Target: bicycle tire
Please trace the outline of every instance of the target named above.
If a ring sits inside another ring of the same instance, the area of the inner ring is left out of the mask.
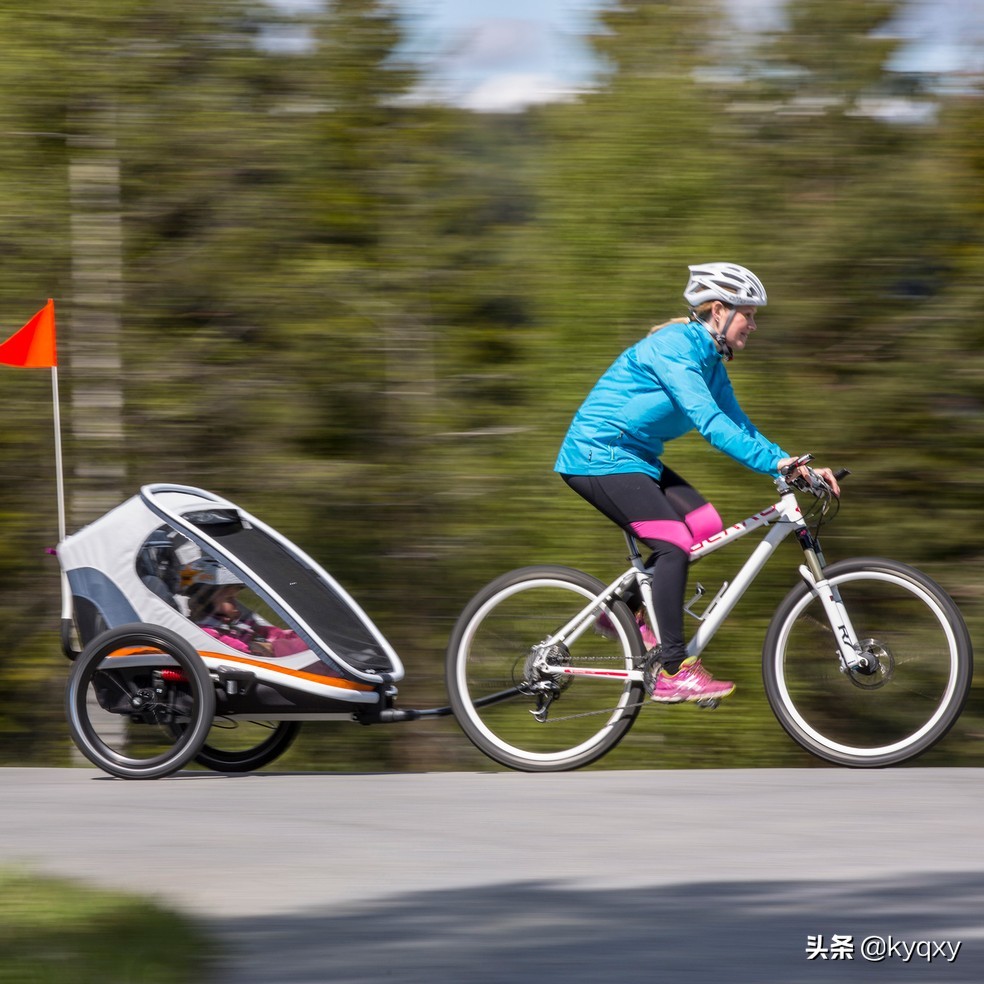
[[[297,721],[279,721],[268,729],[268,734],[249,747],[227,749],[219,746],[216,741],[223,736],[219,732],[226,730],[219,723],[215,723],[202,747],[194,758],[196,762],[214,771],[228,773],[242,773],[256,771],[280,757],[292,746],[301,728],[301,723]],[[264,727],[262,723],[243,722],[244,727]]]
[[[66,689],[66,712],[69,731],[77,747],[87,759],[111,775],[128,779],[157,779],[177,771],[197,756],[207,737],[214,716],[215,690],[208,669],[194,648],[175,633],[162,627],[136,622],[106,631],[93,640],[73,663]],[[125,650],[144,651],[132,662],[118,656]]]
[[[543,723],[533,717],[537,698],[518,689],[530,683],[528,661],[532,648],[561,628],[592,599],[604,591],[605,585],[594,577],[570,568],[544,565],[527,567],[504,574],[479,591],[462,612],[452,632],[447,655],[446,674],[451,706],[459,725],[471,742],[491,759],[516,770],[532,772],[566,771],[589,765],[614,748],[631,727],[645,698],[643,682],[566,676],[561,678],[562,689]],[[606,636],[589,627],[564,652],[563,659],[573,665],[597,665],[605,660],[620,670],[640,667],[645,653],[634,617],[624,602],[614,601],[598,612]]]
[[[763,650],[763,677],[769,704],[782,727],[803,748],[822,759],[845,766],[874,768],[900,764],[923,753],[944,737],[959,717],[970,690],[973,658],[970,635],[960,611],[944,589],[925,574],[905,564],[880,558],[858,558],[831,564],[824,572],[832,587],[838,588],[857,638],[876,659],[865,672],[843,668],[835,633],[815,593],[804,582],[792,589],[779,606],[767,632]]]

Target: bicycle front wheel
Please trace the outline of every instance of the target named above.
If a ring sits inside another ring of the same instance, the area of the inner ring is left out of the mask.
[[[583,767],[609,752],[628,732],[645,698],[643,683],[628,679],[623,672],[639,667],[645,654],[633,614],[622,601],[609,602],[586,614],[578,624],[570,624],[606,586],[583,572],[561,567],[536,565],[503,575],[478,593],[462,613],[452,634],[447,657],[447,681],[452,709],[465,734],[486,756],[514,769],[536,772],[560,771]],[[542,671],[543,661],[555,667],[612,670],[612,677],[565,675]],[[544,645],[567,625],[564,642]]]
[[[969,691],[972,673],[972,644],[959,609],[940,586],[917,570],[896,562],[873,557],[835,563],[824,571],[832,587],[839,592],[863,654],[865,666],[851,669],[843,666],[837,641],[844,627],[831,625],[818,598],[805,583],[794,588],[781,604],[768,630],[762,658],[766,693],[777,719],[790,736],[811,753],[831,762],[854,767],[882,767],[907,761],[927,750],[945,735],[959,716]]]

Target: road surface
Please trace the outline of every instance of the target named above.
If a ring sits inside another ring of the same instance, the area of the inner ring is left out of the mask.
[[[601,771],[536,776],[515,773],[313,774],[266,773],[237,777],[191,772],[156,782],[126,782],[83,769],[0,769],[0,864],[11,863],[152,896],[204,918],[224,944],[225,957],[211,979],[219,984],[383,984],[515,984],[680,981],[716,984],[879,981],[980,983],[984,978],[984,769]]]

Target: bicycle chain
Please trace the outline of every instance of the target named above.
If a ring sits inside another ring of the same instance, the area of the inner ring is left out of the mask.
[[[655,703],[648,699],[618,707],[604,708],[592,711],[584,712],[552,718],[549,717],[542,723],[549,724],[603,714],[609,714],[619,710],[628,710],[634,708],[654,707]],[[599,661],[606,660],[611,661],[616,660],[621,661],[622,657],[613,656],[611,657],[594,657],[595,661]]]
[[[553,718],[548,717],[543,723],[550,724],[592,716],[600,714],[608,714],[618,710],[627,710],[636,707],[654,706],[652,701],[644,700],[632,704],[628,704],[621,708],[615,707],[602,709],[574,714]]]
[[[609,714],[619,710],[627,710],[637,707],[655,706],[650,700],[645,699],[634,703],[626,705],[620,708],[618,706],[552,718],[548,717],[541,723],[550,724],[604,714]],[[606,656],[599,655],[595,656],[579,657],[579,662],[622,662],[624,657],[617,655]]]
[[[631,704],[628,704],[621,708],[615,707],[576,714],[562,716],[552,719],[548,717],[543,723],[546,724],[558,723],[564,721],[602,714],[610,713],[616,710],[626,710],[637,707],[645,709],[653,709],[667,705],[658,701],[648,699]],[[709,707],[716,707],[717,703],[705,705]],[[696,704],[701,707],[701,702],[696,702]]]

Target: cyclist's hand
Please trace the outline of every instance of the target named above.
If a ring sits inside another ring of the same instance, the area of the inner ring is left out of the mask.
[[[834,495],[840,497],[840,490],[838,481],[833,472],[830,468],[813,469],[815,475],[823,479],[826,483]]]
[[[834,495],[839,497],[840,493],[839,483],[832,470],[828,468],[810,469],[807,464],[813,457],[809,455],[805,455],[798,458],[789,458],[779,461],[779,471],[791,481],[798,479],[802,482],[805,488],[816,488],[822,485],[827,487]]]

